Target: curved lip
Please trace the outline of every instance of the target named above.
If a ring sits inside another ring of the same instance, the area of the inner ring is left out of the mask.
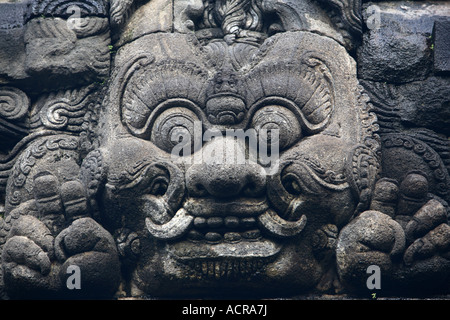
[[[265,259],[273,257],[279,253],[283,247],[282,245],[272,240],[266,239],[258,241],[244,241],[232,245],[225,243],[214,244],[202,243],[194,243],[187,241],[185,241],[168,244],[168,250],[175,259],[182,261],[187,261],[203,259],[211,260],[216,259],[232,258],[235,259]]]
[[[242,217],[255,217],[263,213],[270,208],[269,207],[266,197],[262,198],[237,198],[220,200],[208,198],[188,198],[185,202],[183,208],[190,214],[194,216],[229,216],[238,215]]]

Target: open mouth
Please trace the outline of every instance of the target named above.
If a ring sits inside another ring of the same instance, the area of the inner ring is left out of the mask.
[[[259,239],[258,241],[244,240],[230,244],[224,241],[213,244],[206,242],[181,241],[167,246],[170,256],[179,262],[187,266],[195,276],[196,278],[209,279],[223,279],[240,278],[243,276],[249,276],[261,271],[264,266],[273,261],[282,248],[280,244],[266,239]]]
[[[208,199],[188,199],[185,203],[184,208],[194,217],[191,229],[187,232],[186,237],[191,241],[211,244],[226,243],[237,243],[243,241],[257,241],[261,239],[261,231],[258,226],[258,216],[269,208],[265,199],[247,199],[244,201],[234,200],[236,201],[212,201]]]
[[[306,219],[304,215],[296,221],[288,221],[283,219],[274,211],[269,206],[266,199],[255,199],[213,200],[206,198],[189,198],[184,203],[183,207],[178,210],[169,222],[162,224],[156,224],[150,217],[146,217],[146,225],[149,232],[154,238],[167,241],[167,251],[177,261],[187,266],[196,276],[219,279],[223,277],[227,278],[255,274],[276,257],[281,250],[282,246],[276,239],[293,237],[301,233],[306,223]]]
[[[194,241],[199,241],[214,244],[223,242],[228,243],[236,243],[243,240],[252,241],[258,241],[261,237],[261,232],[258,227],[257,217],[268,209],[267,202],[263,199],[246,199],[246,201],[212,201],[208,199],[189,199],[185,202],[184,207],[194,218],[192,227],[187,233],[187,239]]]
[[[261,237],[261,231],[277,238],[284,238],[296,236],[302,231],[306,223],[306,216],[302,215],[299,220],[291,221],[285,220],[269,207],[266,199],[239,199],[223,201],[213,201],[207,199],[190,198],[183,205],[168,222],[159,225],[149,217],[146,218],[146,226],[149,232],[154,238],[162,240],[179,240],[186,235],[186,239],[214,244],[225,242],[232,243],[243,241],[259,241]]]

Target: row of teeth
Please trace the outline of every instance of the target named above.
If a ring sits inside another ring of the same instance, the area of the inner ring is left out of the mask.
[[[264,259],[250,260],[242,260],[240,259],[236,260],[230,259],[232,260],[214,261],[191,261],[186,264],[195,272],[192,276],[200,278],[208,278],[213,279],[228,278],[226,279],[235,278],[239,278],[245,276],[249,276],[256,273],[262,269],[267,263]]]
[[[256,240],[260,239],[261,235],[260,231],[255,228],[257,223],[255,217],[246,217],[240,218],[232,216],[223,218],[221,217],[211,217],[207,218],[201,217],[196,217],[193,224],[194,228],[188,232],[187,236],[189,240],[200,241],[206,241],[211,243],[215,243],[223,241],[228,242],[237,242],[244,239],[247,240]],[[244,231],[238,231],[243,228],[247,229]]]
[[[218,243],[223,241],[233,243],[238,242],[242,240],[251,240],[255,241],[261,239],[261,233],[257,228],[252,230],[248,230],[243,232],[215,232],[211,231],[204,233],[197,230],[190,230],[187,235],[188,239],[195,241],[205,241],[209,243]]]
[[[243,217],[241,218],[233,216],[228,216],[224,218],[222,217],[215,216],[207,218],[198,216],[194,220],[194,227],[201,229],[206,227],[211,228],[217,228],[221,227],[232,228],[244,227],[247,228],[252,227],[256,225],[256,219],[253,217]]]
[[[153,237],[160,240],[172,240],[177,238],[188,232],[191,239],[205,239],[208,241],[220,241],[222,238],[236,241],[243,237],[249,237],[255,239],[259,238],[258,228],[278,237],[290,238],[298,235],[305,227],[307,220],[306,216],[302,215],[299,220],[293,221],[284,220],[274,211],[270,209],[259,215],[257,218],[249,216],[240,218],[233,216],[224,217],[216,216],[212,217],[194,216],[189,213],[186,209],[180,208],[170,220],[162,224],[155,223],[151,217],[145,217],[146,228]],[[243,230],[248,230],[244,232],[238,232]],[[193,228],[188,231],[193,224]]]

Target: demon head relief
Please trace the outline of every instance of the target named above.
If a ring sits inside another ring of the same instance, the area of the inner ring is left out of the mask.
[[[112,1],[109,6],[93,1],[82,5],[83,32],[67,29],[73,42],[53,46],[54,55],[77,55],[77,45],[86,50],[100,71],[81,58],[73,66],[86,78],[99,73],[102,82],[38,95],[31,104],[26,124],[31,130],[1,162],[8,175],[5,191],[5,218],[1,221],[2,283],[5,296],[94,297],[135,296],[170,297],[282,297],[303,293],[355,293],[366,290],[367,267],[377,265],[389,291],[395,294],[421,289],[439,292],[449,288],[450,231],[446,199],[449,182],[448,174],[438,155],[424,143],[401,134],[379,135],[376,116],[356,76],[356,64],[350,54],[360,31],[359,3],[329,1],[307,2],[221,0],[217,1],[182,1],[166,7],[163,0],[140,3]],[[57,28],[47,26],[54,22],[31,13],[30,22],[45,36],[55,40]],[[70,265],[81,269],[81,290],[68,290],[66,282]],[[37,74],[67,78],[66,71],[57,66],[33,67]],[[110,36],[115,41],[106,52],[95,45]],[[58,10],[38,1],[32,10]],[[173,20],[168,28],[165,13],[170,6]],[[101,19],[109,12],[110,27]]]

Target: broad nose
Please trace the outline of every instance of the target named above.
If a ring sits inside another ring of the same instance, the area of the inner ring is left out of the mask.
[[[258,197],[264,194],[266,182],[266,174],[265,169],[256,162],[248,158],[244,141],[231,137],[215,137],[214,139],[203,146],[200,155],[194,153],[194,160],[192,165],[187,169],[186,176],[186,185],[190,196],[210,196],[220,198],[225,198],[241,196],[248,197]]]

